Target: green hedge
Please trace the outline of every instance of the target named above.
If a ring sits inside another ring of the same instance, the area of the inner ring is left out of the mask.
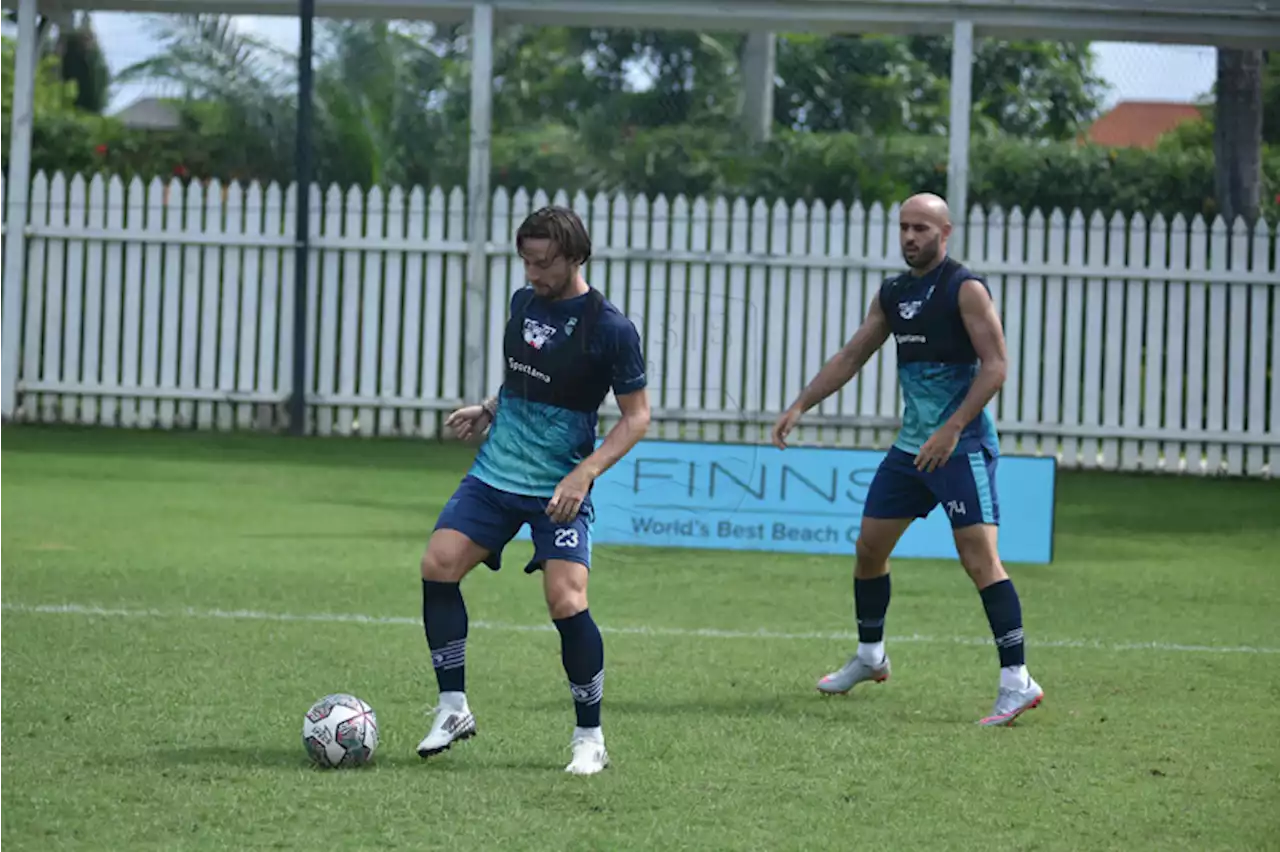
[[[585,138],[567,127],[550,125],[515,134],[495,134],[491,156],[494,185],[518,188],[696,197],[700,195],[834,202],[890,203],[918,190],[946,193],[948,141],[939,137],[884,137],[780,131],[767,145],[752,145],[733,128],[677,126],[613,132],[612,138]],[[1212,148],[1195,130],[1176,136],[1155,150],[1115,149],[1069,143],[1038,143],[1006,138],[974,138],[971,149],[969,199],[974,205],[1030,208],[1154,214],[1216,215]],[[293,175],[257,171],[264,159],[251,155],[242,142],[192,126],[164,133],[126,129],[112,119],[66,113],[39,118],[33,136],[33,169],[89,174],[103,172],[127,179],[178,176],[288,182]],[[456,144],[441,155],[417,158],[406,166],[410,185],[466,187],[466,145]],[[1264,148],[1262,210],[1269,222],[1280,220],[1280,145]],[[333,179],[321,169],[316,178],[324,184]]]
[[[520,186],[665,194],[745,196],[797,200],[891,202],[917,191],[946,192],[948,145],[946,138],[892,137],[781,132],[763,146],[750,146],[734,131],[691,127],[672,127],[641,131],[599,152],[586,151],[571,134],[543,130],[520,138],[495,139],[493,162],[496,182],[514,189]],[[1155,150],[1117,149],[1070,143],[1038,143],[1012,139],[974,138],[970,158],[970,203],[992,206],[1092,211],[1213,217],[1218,212],[1214,197],[1214,159],[1211,147],[1164,144]],[[1280,217],[1280,146],[1264,147],[1262,212],[1271,222]]]

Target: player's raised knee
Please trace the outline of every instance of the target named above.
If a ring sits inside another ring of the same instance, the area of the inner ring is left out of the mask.
[[[552,619],[562,619],[571,617],[588,608],[587,593],[587,581],[588,571],[584,565],[564,560],[549,560],[544,567],[544,592],[549,613]]]
[[[963,566],[975,584],[980,589],[999,581],[1007,577],[998,554],[996,539],[997,529],[994,525],[976,524],[955,530],[955,542],[958,555]]]
[[[471,568],[484,558],[485,552],[460,533],[452,530],[438,530],[431,538],[421,561],[421,575],[423,579],[438,582],[459,582]]]
[[[881,519],[864,518],[855,545],[857,576],[865,578],[875,577],[885,573],[890,556],[905,528],[907,521],[885,521]]]

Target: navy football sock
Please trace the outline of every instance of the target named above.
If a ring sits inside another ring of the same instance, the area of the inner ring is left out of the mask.
[[[423,591],[423,623],[440,692],[463,692],[465,688],[465,649],[468,626],[468,616],[458,583],[437,582],[423,579],[422,583]]]
[[[891,595],[891,576],[887,573],[882,576],[870,579],[854,578],[855,612],[857,622],[859,641],[866,644],[878,643],[883,641],[885,619]]]
[[[980,590],[980,594],[999,655],[1001,668],[1025,665],[1023,624],[1019,598],[1011,579],[1004,579]]]
[[[570,617],[553,621],[561,637],[563,666],[569,681],[575,706],[578,728],[599,728],[604,678],[604,650],[600,632],[587,609]]]

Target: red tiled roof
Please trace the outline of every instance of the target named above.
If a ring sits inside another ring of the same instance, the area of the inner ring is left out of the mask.
[[[1200,107],[1194,104],[1182,102],[1158,102],[1126,101],[1118,104],[1094,122],[1087,132],[1088,140],[1095,144],[1116,147],[1153,147],[1161,136],[1183,123],[1199,119],[1202,115]]]

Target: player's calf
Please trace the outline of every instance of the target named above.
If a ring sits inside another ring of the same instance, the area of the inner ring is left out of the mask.
[[[609,764],[600,719],[605,677],[603,640],[587,606],[586,591],[588,572],[584,564],[563,559],[549,559],[544,568],[544,588],[549,612],[561,638],[562,661],[575,709],[576,723],[571,743],[573,758],[565,770],[573,774],[594,774]]]
[[[423,758],[448,750],[453,742],[466,739],[476,734],[475,721],[466,702],[466,648],[468,632],[468,615],[460,585],[461,578],[488,552],[462,533],[449,529],[437,529],[432,536],[422,560],[422,611],[424,630],[439,691],[439,703],[431,728],[416,749]]]
[[[1024,632],[1020,599],[1013,582],[1007,575],[999,558],[996,546],[996,527],[992,525],[972,525],[955,529],[957,549],[965,568],[977,587],[998,653],[1000,668],[1000,681],[997,698],[991,714],[979,721],[981,725],[990,726],[1011,724],[1022,713],[1039,705],[1043,698],[1043,690],[1032,678],[1026,666]]]

